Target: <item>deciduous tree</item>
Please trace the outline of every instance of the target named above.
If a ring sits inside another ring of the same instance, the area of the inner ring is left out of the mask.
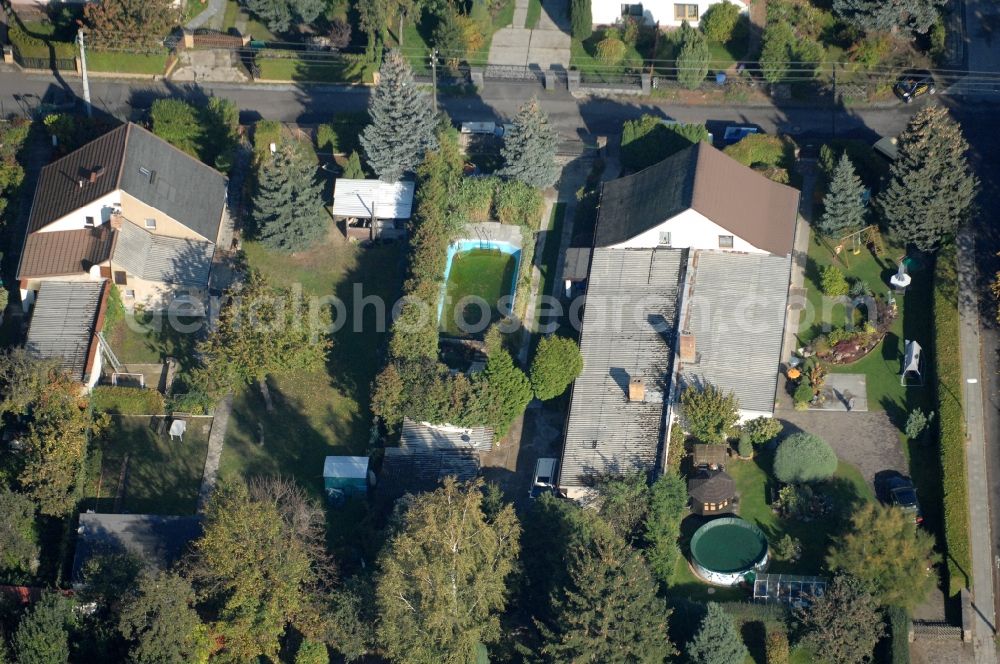
[[[380,71],[379,81],[373,90],[368,109],[372,121],[364,130],[361,137],[361,144],[365,152],[367,162],[382,181],[397,182],[405,173],[413,172],[427,151],[436,149],[438,142],[435,134],[437,121],[426,93],[420,90],[413,81],[411,68],[403,56],[395,49],[386,55]]]
[[[734,623],[733,618],[718,604],[713,602],[708,604],[708,609],[698,632],[687,645],[686,652],[692,664],[743,664],[749,653]]]
[[[204,366],[196,372],[196,381],[208,394],[221,395],[239,386],[257,382],[263,386],[266,375],[281,375],[294,370],[317,371],[322,369],[330,343],[324,334],[329,324],[328,312],[316,311],[304,312],[300,296],[296,297],[289,289],[275,287],[259,272],[251,272],[241,286],[229,292],[229,297],[220,312],[218,321],[205,340],[198,345],[199,352],[204,359]]]
[[[757,417],[743,424],[741,428],[741,434],[746,435],[752,445],[762,445],[771,441],[781,433],[782,429],[781,421],[776,418],[770,417]]]
[[[723,0],[723,2],[711,4],[702,16],[699,22],[699,27],[709,39],[722,43],[728,42],[733,36],[734,31],[741,15],[739,7],[728,0]]]
[[[5,487],[0,487],[0,513],[3,517],[0,521],[0,571],[8,582],[13,581],[27,582],[38,570],[40,549],[38,545],[35,518],[35,504],[29,496],[12,491]]]
[[[947,109],[931,105],[914,115],[898,139],[896,159],[891,166],[889,183],[876,202],[886,221],[889,231],[900,240],[914,245],[922,251],[936,250],[947,238],[954,235],[963,221],[968,217],[979,188],[979,180],[970,170],[966,156],[969,147],[962,134],[959,124],[951,118]]]
[[[937,21],[940,8],[946,0],[833,0],[832,10],[842,19],[867,32],[910,30],[923,34]]]
[[[332,568],[325,548],[325,515],[322,508],[291,482],[278,479],[264,479],[248,484],[241,481],[225,482],[218,487],[209,502],[204,519],[204,533],[193,545],[193,553],[186,563],[187,574],[208,604],[218,607],[217,628],[224,640],[224,654],[235,661],[251,661],[261,656],[276,659],[282,637],[290,623],[302,630],[316,624],[323,590],[331,580]]]
[[[789,436],[780,443],[775,454],[773,468],[775,476],[781,482],[794,484],[812,482],[827,479],[833,475],[837,468],[838,461],[835,453],[827,442],[812,434],[800,432]]]
[[[739,404],[734,392],[726,393],[708,382],[703,385],[688,385],[681,394],[681,413],[689,433],[704,443],[719,444],[725,443],[739,419]]]
[[[559,168],[555,161],[555,155],[558,139],[555,131],[549,123],[547,116],[540,108],[535,98],[522,105],[513,120],[511,129],[504,137],[504,143],[501,153],[505,162],[504,168],[500,171],[501,175],[519,180],[535,188],[544,189],[554,185],[559,175]]]
[[[102,0],[102,2],[84,4],[84,17],[88,30],[88,36],[91,46],[111,48],[161,47],[162,40],[182,19],[180,7],[171,0]]]
[[[188,662],[203,662],[207,660],[210,644],[206,627],[195,610],[195,594],[189,582],[179,575],[167,572],[147,572],[140,577],[137,585],[125,595],[119,617],[119,628],[123,636],[131,642],[129,653],[130,661],[140,664],[184,664]]]
[[[827,555],[826,562],[830,569],[848,574],[860,580],[879,604],[912,608],[923,601],[936,582],[933,565],[939,560],[933,549],[934,539],[917,526],[912,515],[898,508],[867,502],[852,515],[850,527],[845,534],[836,538]]]
[[[194,106],[181,99],[163,98],[153,102],[150,112],[150,116],[152,123],[152,130],[156,135],[192,156],[198,158],[205,136],[205,129]]]
[[[499,615],[506,605],[508,576],[513,572],[519,548],[520,526],[511,505],[504,507],[491,522],[487,520],[482,509],[481,479],[464,485],[447,477],[438,490],[414,497],[402,515],[398,527],[379,560],[376,599],[381,619],[378,628],[380,641],[388,657],[405,662],[463,664],[475,660],[480,644],[494,642],[499,636]]]
[[[531,383],[522,370],[515,365],[512,357],[499,341],[499,335],[494,328],[487,336],[487,348],[488,356],[486,366],[479,379],[479,394],[478,399],[485,424],[493,428],[497,437],[503,437],[514,419],[523,413],[532,397]],[[490,335],[495,335],[495,339],[491,342]]]
[[[846,152],[844,152],[837,164],[832,176],[828,190],[823,200],[824,210],[818,224],[818,230],[829,238],[837,240],[850,233],[858,231],[865,225],[865,208],[863,202],[864,186]]]
[[[865,584],[850,576],[840,575],[835,577],[823,595],[813,599],[804,607],[797,609],[793,612],[804,628],[806,639],[817,656],[826,661],[844,664],[860,664],[871,660],[875,646],[884,633],[884,625],[881,612]]]
[[[19,664],[58,664],[68,662],[70,655],[70,629],[75,622],[72,601],[55,592],[46,592],[22,618],[13,636],[12,643],[15,660]]]
[[[552,399],[564,393],[566,389],[581,373],[583,366],[583,359],[577,343],[570,338],[556,335],[551,335],[544,338],[539,342],[531,365],[530,379],[536,398],[543,400]]]
[[[325,212],[322,194],[322,183],[317,179],[315,161],[293,145],[284,145],[271,158],[262,163],[257,179],[257,188],[253,201],[253,217],[258,236],[262,243],[275,250],[292,253],[307,250],[325,238],[329,229],[329,215]]]

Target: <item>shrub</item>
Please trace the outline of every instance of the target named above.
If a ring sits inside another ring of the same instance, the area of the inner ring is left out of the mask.
[[[634,48],[637,44],[640,32],[640,21],[634,17],[629,16],[621,19],[618,23],[622,41],[630,48]]]
[[[112,284],[109,291],[103,330],[106,333],[114,328],[120,322],[125,318],[126,313],[119,289],[116,285]]]
[[[883,62],[891,52],[893,43],[890,35],[884,33],[880,34],[866,34],[864,38],[854,43],[849,50],[850,59],[867,69],[874,68]]]
[[[504,180],[497,187],[494,200],[494,209],[497,220],[504,224],[521,225],[531,230],[537,230],[540,222],[544,201],[541,191],[518,180]]]
[[[838,297],[848,295],[849,289],[849,285],[843,272],[836,265],[830,265],[822,268],[821,272],[820,289],[823,294],[830,297]],[[831,343],[835,343],[831,338]]]
[[[179,413],[186,413],[194,415],[202,415],[209,414],[213,407],[213,399],[208,395],[198,391],[190,391],[186,393],[171,395],[168,406],[170,412]]]
[[[745,433],[740,435],[738,442],[737,451],[740,457],[746,459],[752,458],[754,453],[754,448],[749,436]]]
[[[953,246],[943,250],[937,259],[934,275],[934,289],[933,310],[935,334],[933,355],[937,380],[938,429],[942,479],[944,532],[946,545],[950,595],[956,594],[972,580],[967,575],[971,567],[968,503],[966,481],[965,434],[962,399],[963,387],[961,378],[956,260]]]
[[[920,437],[933,419],[934,414],[933,411],[926,416],[919,407],[909,413],[905,427],[905,434],[908,439],[914,440]]]
[[[781,421],[775,418],[763,417],[759,417],[745,423],[742,427],[742,434],[747,436],[751,444],[756,445],[761,445],[769,442],[775,438],[781,433],[782,427]]]
[[[613,31],[609,29],[606,34],[609,35],[596,44],[596,57],[602,64],[610,66],[619,65],[625,58],[627,50],[627,46],[621,39],[616,36],[609,36],[613,34],[617,36],[617,31]]]
[[[790,651],[788,637],[786,632],[781,630],[768,630],[766,638],[766,664],[788,664],[790,657]]]
[[[732,39],[734,30],[740,18],[740,9],[728,0],[710,6],[702,16],[699,25],[701,29],[708,38],[718,42],[725,43]]]
[[[804,379],[800,381],[793,394],[793,398],[796,404],[802,403],[807,404],[811,401],[815,394],[812,388],[809,384],[807,380]]]
[[[886,615],[889,626],[889,664],[910,664],[909,644],[910,617],[906,610],[901,607],[891,606],[886,608]]]
[[[795,561],[801,553],[801,543],[790,535],[787,534],[775,541],[772,547],[773,552],[776,559],[784,561]],[[772,661],[768,656],[768,662]]]
[[[683,418],[691,434],[702,442],[718,444],[724,443],[739,419],[739,402],[732,392],[726,393],[711,384],[707,383],[702,387],[691,385],[685,388],[681,395],[681,410]]]
[[[164,399],[158,390],[118,386],[98,386],[93,389],[91,396],[91,403],[96,411],[125,415],[162,415],[165,411]]]
[[[569,384],[579,376],[583,367],[583,360],[577,343],[570,338],[556,335],[545,336],[538,344],[530,368],[530,380],[536,398],[543,400],[552,399],[564,393]]]
[[[806,433],[795,433],[781,442],[774,457],[773,470],[775,477],[782,482],[792,484],[818,481],[827,479],[833,475],[837,468],[837,456],[829,445],[819,437]]]
[[[325,644],[319,641],[303,640],[296,653],[295,660],[295,664],[328,664],[329,658],[327,648]]]
[[[476,222],[489,221],[494,197],[498,183],[498,179],[492,178],[464,178],[460,181],[456,197],[456,213],[465,221]]]
[[[766,167],[775,166],[787,169],[794,163],[794,153],[795,145],[789,140],[775,136],[757,133],[746,136],[738,142],[725,148],[723,152],[745,166],[754,167]]]
[[[703,124],[667,124],[657,116],[646,114],[637,119],[624,122],[621,146],[621,159],[624,166],[633,171],[638,171],[662,160],[691,145],[708,139],[708,131]]]

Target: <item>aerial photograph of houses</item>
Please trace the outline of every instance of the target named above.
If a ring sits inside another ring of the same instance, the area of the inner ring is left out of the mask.
[[[599,0],[84,0],[3,0],[0,39],[0,664],[282,664],[998,664],[1000,657],[1000,140],[995,118],[1000,104],[1000,3],[987,0],[726,0],[625,4]]]

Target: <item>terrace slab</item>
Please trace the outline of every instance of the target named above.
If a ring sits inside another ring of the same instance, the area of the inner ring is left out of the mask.
[[[816,410],[842,412],[868,412],[866,374],[852,374],[828,373],[820,393],[824,398],[821,405],[811,407]]]

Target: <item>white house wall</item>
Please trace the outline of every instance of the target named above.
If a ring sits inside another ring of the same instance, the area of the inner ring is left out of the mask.
[[[81,207],[67,215],[56,220],[41,228],[38,232],[48,232],[77,230],[86,228],[86,217],[93,217],[96,225],[106,223],[110,220],[112,209],[120,208],[121,196],[120,191],[116,190],[88,204]]]
[[[693,209],[688,209],[669,219],[657,226],[613,247],[627,249],[646,249],[660,247],[660,232],[670,232],[670,248],[687,248],[709,250],[719,250],[752,253],[769,253],[752,245]],[[733,235],[733,247],[728,249],[719,249],[719,235]]]
[[[643,21],[649,25],[655,25],[659,21],[660,28],[675,28],[681,26],[682,20],[675,19],[675,5],[696,5],[699,19],[711,5],[715,4],[722,0],[693,0],[689,2],[678,2],[658,0],[639,3],[630,3],[619,0],[592,0],[592,20],[595,25],[612,25],[622,17],[623,6],[632,6],[641,4]],[[747,13],[747,4],[739,0],[731,0],[732,4],[737,5],[743,13]],[[699,26],[699,20],[688,19],[688,23],[694,27]]]

